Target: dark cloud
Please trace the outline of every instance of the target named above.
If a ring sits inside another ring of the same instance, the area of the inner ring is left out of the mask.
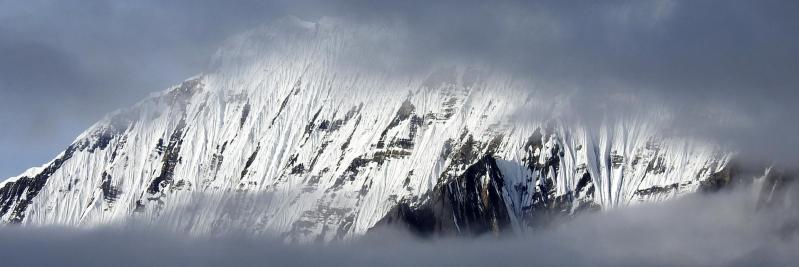
[[[696,195],[671,202],[645,205],[600,213],[588,214],[558,223],[554,227],[503,237],[488,236],[472,239],[447,238],[428,240],[415,240],[406,233],[387,230],[373,233],[361,239],[327,244],[286,244],[277,238],[234,232],[235,225],[227,225],[225,233],[212,236],[188,235],[179,228],[164,227],[169,220],[149,225],[140,222],[90,229],[58,228],[0,228],[0,259],[7,266],[231,266],[249,265],[284,266],[529,266],[533,265],[554,266],[789,266],[799,260],[795,251],[799,246],[797,228],[799,221],[795,199],[787,205],[756,209],[751,192],[747,190],[700,196]],[[249,212],[251,205],[236,206],[239,201],[229,201],[225,208],[226,213]],[[210,216],[190,206],[184,216]]]
[[[393,69],[410,69],[441,62],[467,62],[487,65],[495,70],[534,80],[538,86],[554,92],[575,92],[571,103],[576,117],[597,121],[596,114],[636,113],[643,106],[665,106],[675,112],[678,123],[673,127],[718,140],[752,158],[789,164],[799,161],[795,151],[799,146],[793,114],[799,114],[796,104],[799,63],[799,36],[793,33],[799,26],[799,3],[792,1],[609,1],[586,3],[582,1],[277,1],[138,1],[0,1],[0,108],[0,146],[4,147],[0,160],[0,176],[14,175],[26,167],[47,161],[84,128],[111,110],[130,105],[152,91],[159,90],[206,69],[209,57],[228,36],[291,14],[313,22],[324,16],[344,18],[356,25],[389,24],[403,32],[388,57],[402,58]],[[629,107],[612,99],[621,92],[639,100]],[[25,150],[43,152],[21,158]],[[374,53],[386,52],[384,47],[375,47]]]

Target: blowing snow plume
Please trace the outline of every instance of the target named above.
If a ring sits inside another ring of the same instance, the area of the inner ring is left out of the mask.
[[[97,5],[104,18],[118,23],[91,23],[94,34],[119,33],[115,38],[149,44],[162,41],[203,51],[218,47],[206,67],[196,67],[194,56],[181,54],[189,68],[161,66],[180,75],[170,79],[183,80],[186,70],[202,73],[108,115],[84,131],[50,162],[0,182],[0,222],[24,226],[2,230],[9,240],[28,236],[41,247],[62,249],[62,238],[111,247],[102,236],[145,243],[117,252],[152,249],[165,266],[189,257],[201,263],[248,263],[253,254],[271,255],[269,263],[302,264],[327,260],[344,264],[373,264],[385,260],[398,264],[475,263],[610,265],[714,265],[785,264],[794,245],[795,214],[796,126],[792,121],[796,62],[794,3],[706,3],[659,1],[636,3],[418,2],[388,3],[325,2],[220,4],[208,1],[187,3],[185,8],[150,3]],[[0,64],[3,99],[27,99],[26,87],[57,88],[59,93],[119,88],[86,73],[115,70],[90,59],[66,26],[57,42],[28,32],[48,24],[19,14],[49,11],[47,3],[33,6],[7,3],[0,16],[7,26],[1,27],[0,48],[44,47],[60,57],[58,82],[41,82],[37,58],[12,57],[13,64]],[[116,27],[134,25],[139,14],[150,14],[147,25],[167,14],[168,27],[143,27],[135,40]],[[108,259],[78,256],[73,264],[106,264]],[[9,110],[41,109],[7,100]],[[199,28],[208,39],[179,37]],[[93,98],[80,98],[80,105],[102,109]],[[161,62],[170,45],[152,51]],[[157,264],[118,253],[132,263]],[[120,46],[119,57],[126,58],[132,47]],[[11,152],[24,145],[9,137]],[[207,18],[222,19],[225,23],[208,25]],[[17,40],[50,45],[22,46]],[[132,88],[142,84],[113,79]],[[141,68],[121,68],[122,76]],[[74,247],[72,254],[85,255],[81,247]]]
[[[597,120],[575,119],[582,110],[573,104],[572,95],[537,86],[533,80],[497,71],[494,67],[450,61],[411,70],[393,69],[392,59],[402,59],[398,53],[372,58],[373,47],[385,47],[387,51],[404,51],[389,44],[406,39],[401,27],[390,24],[360,25],[339,18],[310,22],[291,17],[234,36],[214,55],[212,70],[111,114],[84,132],[54,161],[5,181],[0,218],[9,223],[32,224],[100,225],[132,217],[158,218],[171,208],[189,202],[193,193],[234,194],[269,192],[277,196],[268,218],[253,231],[272,231],[292,241],[333,240],[359,236],[382,221],[428,220],[434,228],[450,229],[453,233],[479,233],[536,226],[551,215],[576,213],[665,200],[731,181],[736,151],[704,138],[670,132],[676,111],[660,106],[608,113]],[[629,104],[642,102],[634,97],[620,100]]]

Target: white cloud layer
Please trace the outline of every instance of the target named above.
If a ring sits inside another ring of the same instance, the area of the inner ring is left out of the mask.
[[[140,222],[87,230],[68,228],[0,228],[0,261],[9,266],[238,266],[242,265],[295,266],[527,266],[535,265],[552,266],[789,266],[799,260],[796,250],[799,246],[799,212],[796,208],[796,190],[795,186],[786,200],[769,208],[757,208],[750,189],[743,189],[711,195],[698,195],[675,201],[584,215],[557,223],[552,227],[519,234],[497,237],[489,236],[473,239],[448,238],[429,240],[412,239],[407,233],[386,230],[372,233],[359,240],[326,244],[285,244],[277,238],[235,231],[236,226],[226,226],[227,231],[211,236],[188,235],[184,231],[160,227],[161,223],[145,224]],[[223,213],[238,209],[234,202],[230,201]],[[194,206],[185,208],[183,216],[191,216]],[[257,196],[258,201],[267,201],[267,197]],[[239,208],[252,209],[249,204]]]

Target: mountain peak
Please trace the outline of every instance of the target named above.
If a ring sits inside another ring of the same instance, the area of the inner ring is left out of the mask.
[[[235,37],[218,52],[214,69],[112,114],[89,129],[52,162],[5,182],[0,188],[0,220],[21,224],[100,225],[137,218],[147,221],[165,221],[176,228],[199,233],[225,232],[224,226],[234,225],[256,233],[273,232],[293,241],[328,240],[359,236],[380,223],[435,221],[418,229],[442,229],[475,234],[503,229],[519,229],[546,221],[545,217],[668,199],[700,190],[703,183],[725,171],[732,154],[711,143],[685,138],[661,136],[662,126],[637,113],[590,125],[574,123],[551,116],[563,103],[562,95],[540,92],[523,81],[468,65],[444,66],[391,75],[380,69],[364,69],[363,56],[348,37],[371,38],[374,45],[391,41],[344,27],[332,34],[318,34],[319,24],[342,28],[335,20],[312,23],[289,18],[290,31],[261,28]],[[232,205],[249,212],[245,217],[228,208]],[[251,196],[269,193],[269,204]],[[201,208],[191,205],[200,196],[207,200]],[[372,34],[386,30],[377,27],[364,30]],[[176,212],[189,206],[193,214]]]

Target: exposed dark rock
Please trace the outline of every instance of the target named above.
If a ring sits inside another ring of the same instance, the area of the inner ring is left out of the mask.
[[[276,120],[281,114],[287,105],[292,95],[297,95],[299,92],[302,84],[301,80],[298,80],[295,84],[292,89],[282,102],[280,107],[276,115],[272,119],[269,127],[273,126]]]
[[[661,147],[661,144],[654,138],[650,138],[646,143],[645,147],[648,151],[649,150],[659,151]]]
[[[33,177],[20,177],[15,181],[6,183],[0,190],[0,216],[4,216],[6,213],[11,212],[9,219],[9,223],[21,223],[24,219],[27,208],[45,185],[52,174],[56,171],[61,168],[62,164],[71,158],[77,149],[77,145],[73,144],[66,149],[62,156],[54,160],[51,164],[46,167],[38,174]]]
[[[456,110],[455,104],[456,105],[458,101],[458,98],[454,97],[450,97],[443,105],[444,109],[443,110],[443,114],[442,119],[446,120],[452,117]]]
[[[619,168],[623,165],[624,161],[624,157],[621,155],[620,155],[615,151],[614,150],[611,154],[611,164],[614,169],[618,169]]]
[[[330,126],[329,131],[334,132],[332,131],[336,131],[339,129],[344,125],[345,121],[341,119],[337,119],[333,121]]]
[[[647,167],[646,171],[647,173],[658,174],[664,173],[666,171],[666,167],[664,158],[660,156],[657,156],[654,160],[650,161]]]
[[[491,154],[492,154],[496,153],[501,144],[502,144],[504,136],[502,135],[497,135],[492,138],[489,142],[486,148],[486,153]]]
[[[540,127],[539,129],[538,128],[534,132],[528,139],[524,146],[525,150],[531,153],[535,151],[537,149],[541,149],[543,146],[543,138]]]
[[[653,186],[648,188],[636,190],[635,195],[642,196],[646,196],[660,194],[667,194],[679,189],[679,183],[674,183],[669,185],[663,186]]]
[[[332,131],[336,131],[339,129],[351,119],[353,118],[359,113],[363,106],[363,102],[358,106],[354,106],[346,113],[344,118],[342,119],[337,119],[335,120],[331,123],[329,131],[334,132]]]
[[[249,168],[252,164],[257,156],[260,149],[260,145],[258,145],[254,151],[250,156],[245,164],[244,168],[241,173],[240,179],[243,179],[247,173]]]
[[[410,119],[410,128],[409,139],[414,140],[418,131],[419,127],[423,125],[424,120],[423,118],[416,115],[412,115]]]
[[[182,180],[178,180],[170,189],[170,192],[184,190],[190,190],[192,184],[190,181],[181,179]]]
[[[385,139],[387,134],[389,130],[397,126],[402,122],[410,118],[414,111],[415,107],[410,101],[406,99],[401,105],[394,117],[387,127],[383,131],[380,136],[380,138],[376,146],[379,149],[385,147]]]
[[[293,166],[297,161],[299,155],[297,154],[293,154],[289,157],[288,161],[287,166]]]
[[[159,138],[159,139],[156,145],[155,151],[156,151],[158,155],[162,155],[165,149],[164,142],[163,138]]]
[[[122,135],[118,143],[114,149],[112,153],[110,161],[113,162],[119,154],[119,152],[122,148],[123,149],[127,142],[127,135]]]
[[[478,142],[474,140],[473,136],[470,133],[466,138],[461,145],[458,150],[452,152],[451,157],[451,164],[461,166],[470,164],[476,160],[478,156],[479,150],[477,146]]]
[[[414,173],[413,174],[413,170],[410,170],[407,175],[405,180],[403,182],[403,188],[404,186],[407,190],[408,189],[412,178]]]
[[[594,201],[595,186],[592,178],[590,174],[586,172],[581,177],[576,186],[576,188],[573,192],[574,199],[572,205],[571,213],[575,214],[586,211],[590,211],[599,210],[600,206],[596,203]]]
[[[39,173],[33,177],[21,177],[13,182],[6,183],[0,190],[0,217],[8,213],[12,213],[9,217],[9,223],[21,223],[24,219],[25,211],[46,184],[51,175],[55,172],[78,151],[86,151],[90,153],[106,149],[118,137],[135,126],[134,118],[138,115],[134,109],[111,117],[106,124],[98,126],[84,138],[75,142],[66,149],[63,154],[52,162]],[[202,79],[192,79],[184,82],[176,88],[169,91],[162,99],[179,110],[178,114],[183,114],[188,100],[202,84]],[[110,177],[105,178],[101,187],[104,196],[114,200],[120,193],[111,184]],[[159,154],[173,152],[175,146],[163,148],[163,140],[160,140],[157,150]],[[117,150],[125,144],[127,140],[123,137],[119,140],[115,149],[111,155],[112,162],[118,155]],[[72,190],[72,182],[67,190]]]
[[[161,191],[161,189],[171,185],[173,178],[175,168],[179,162],[179,155],[183,139],[183,134],[186,126],[185,119],[181,119],[176,128],[170,137],[169,142],[164,150],[164,155],[162,159],[162,165],[160,174],[155,178],[153,179],[148,188],[147,192],[151,194],[155,194]]]
[[[321,106],[315,114],[314,114],[312,118],[308,123],[305,128],[304,134],[306,135],[306,138],[311,134],[316,127],[315,122],[320,114],[322,110]]]
[[[137,200],[135,203],[134,213],[144,212],[143,211],[145,210],[145,206],[142,201],[143,200]]]
[[[498,233],[510,226],[510,216],[503,195],[503,188],[504,180],[492,156],[484,156],[481,160],[468,167],[462,174],[436,186],[434,190],[426,195],[423,204],[416,206],[412,206],[406,203],[400,203],[376,224],[376,229],[388,225],[397,225],[408,229],[421,236],[444,235],[478,235],[488,233]]]
[[[87,137],[75,142],[73,145],[76,147],[77,151],[87,151],[91,153],[95,152],[97,150],[103,150],[107,148],[116,137],[121,136],[135,124],[131,116],[124,114],[119,114],[109,119],[108,123],[98,126],[89,133]],[[124,146],[124,141],[120,141]]]
[[[395,149],[390,149],[388,150],[375,152],[373,157],[373,161],[378,163],[378,165],[382,165],[387,159],[396,158],[401,158],[406,157],[411,155],[411,152],[405,150],[399,149],[393,150]]]
[[[319,130],[326,130],[330,128],[330,121],[328,120],[325,120],[321,121],[318,127]]]
[[[636,155],[637,156],[634,156],[631,162],[631,165],[634,166],[638,165],[638,164],[641,160],[642,158],[640,156]]]
[[[228,143],[226,140],[222,145],[221,147],[217,145],[217,152],[212,155],[211,164],[211,169],[213,172],[215,176],[216,174],[224,160],[224,153],[226,149]]]
[[[409,150],[413,149],[414,145],[414,143],[412,139],[408,138],[398,138],[394,140],[389,144],[389,147],[395,147],[404,149]]]
[[[595,189],[592,177],[586,170],[586,165],[579,165],[575,171],[582,173],[573,190],[558,195],[556,190],[561,160],[564,154],[559,143],[554,143],[548,151],[544,151],[544,141],[551,137],[542,135],[542,129],[539,128],[530,136],[524,146],[527,154],[522,163],[529,169],[532,176],[527,179],[525,184],[521,184],[514,186],[523,198],[528,197],[529,201],[522,200],[521,203],[530,203],[521,207],[523,213],[522,217],[530,227],[544,227],[559,218],[573,215],[580,212],[598,209],[598,205],[593,201]]]
[[[368,180],[368,181],[364,183],[359,191],[359,197],[362,197],[366,195],[371,187],[373,182],[372,180],[367,178]]]
[[[445,218],[440,218],[440,216],[431,205],[420,208],[413,208],[407,202],[400,203],[391,210],[372,228],[368,231],[375,231],[375,229],[380,229],[384,227],[398,227],[406,229],[419,236],[424,237],[431,237],[435,235],[451,235],[455,233],[459,233],[458,229],[452,224],[444,222]],[[435,208],[443,209],[447,207],[438,206]]]
[[[250,103],[246,103],[242,109],[242,112],[239,124],[239,129],[243,128],[243,127],[245,123],[248,118],[250,111],[251,107]]]
[[[314,168],[319,158],[324,152],[327,147],[330,143],[330,141],[326,141],[321,144],[319,149],[317,150],[316,155],[315,155],[307,169],[310,171],[311,170]]]
[[[593,182],[590,174],[586,172],[581,177],[576,186],[575,192],[581,192],[585,191],[588,195],[593,196],[594,190]]]
[[[361,116],[359,116],[355,123],[355,126],[345,142],[342,144],[341,149],[343,151],[345,151],[351,142],[352,138],[354,134],[357,129],[358,125],[359,125],[361,120]],[[343,157],[343,152],[342,155]]]
[[[299,164],[295,166],[294,166],[291,171],[290,174],[302,174],[306,172],[305,168],[303,164]]]
[[[733,183],[733,178],[737,176],[738,170],[737,165],[733,163],[729,163],[725,168],[718,172],[711,174],[709,178],[703,181],[701,181],[699,191],[704,192],[716,192],[721,190],[727,187]]]
[[[455,141],[454,140],[450,138],[445,141],[442,147],[440,158],[441,159],[446,159],[452,152],[454,145]]]
[[[192,97],[199,87],[200,88],[202,85],[202,78],[193,79],[185,81],[178,86],[167,93],[165,99],[172,104],[185,104],[186,101]]]
[[[119,197],[122,192],[117,187],[113,185],[112,181],[112,177],[107,172],[103,172],[102,176],[103,176],[102,182],[100,186],[102,191],[103,199],[110,204],[113,204]]]
[[[365,166],[369,163],[373,161],[372,159],[366,159],[359,157],[355,157],[351,162],[349,166],[347,167],[346,172],[351,173],[352,176],[356,176],[358,173],[360,168],[364,167]]]

